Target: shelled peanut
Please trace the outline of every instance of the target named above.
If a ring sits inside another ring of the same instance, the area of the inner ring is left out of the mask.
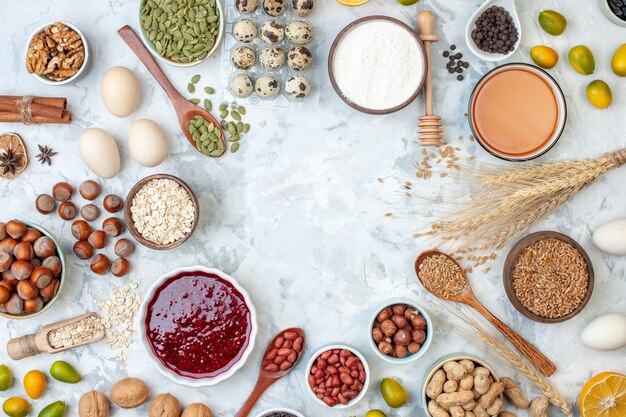
[[[293,367],[303,349],[303,345],[304,339],[295,332],[288,331],[275,338],[273,342],[273,348],[266,354],[265,359],[267,362],[264,366],[264,371],[272,372],[285,371]]]
[[[468,359],[458,361],[452,360],[445,362],[441,368],[432,376],[426,387],[426,394],[429,400],[428,409],[432,417],[483,417],[496,416],[500,413],[503,403],[502,395],[504,391],[504,383],[496,382],[494,377],[488,369]]]
[[[378,348],[382,354],[401,359],[418,352],[426,338],[428,329],[426,320],[417,309],[403,304],[397,304],[386,307],[378,313],[373,325],[372,332],[372,337]]]
[[[356,398],[363,389],[367,377],[364,366],[358,356],[346,349],[333,349],[325,352],[316,358],[308,377],[309,386],[317,397],[330,407],[340,404],[347,405],[352,399]]]

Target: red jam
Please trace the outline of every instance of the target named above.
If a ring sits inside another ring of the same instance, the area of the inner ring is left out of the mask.
[[[216,275],[202,272],[184,272],[166,281],[155,293],[149,304],[145,324],[147,337],[154,353],[166,368],[182,376],[198,379],[215,377],[225,372],[240,360],[249,343],[251,331],[251,314],[242,294],[230,283]]]

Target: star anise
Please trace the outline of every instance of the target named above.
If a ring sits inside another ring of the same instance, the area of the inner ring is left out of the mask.
[[[21,155],[14,155],[13,151],[9,149],[3,152],[0,156],[0,168],[3,174],[11,173],[13,175],[19,167],[22,159]]]
[[[50,167],[51,163],[51,157],[55,156],[57,153],[53,151],[53,149],[46,146],[38,145],[40,152],[40,153],[36,156],[41,164],[45,164],[47,163]]]

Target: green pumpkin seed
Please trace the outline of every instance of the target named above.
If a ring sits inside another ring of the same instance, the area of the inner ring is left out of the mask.
[[[204,88],[205,93],[211,95],[213,95],[215,93],[215,89],[211,87],[208,86]]]
[[[243,131],[244,133],[248,133],[249,132],[251,127],[250,124],[246,123],[243,127]]]
[[[190,83],[189,83],[187,87],[187,88],[189,92],[189,93],[193,93],[195,92],[195,88],[194,84]]]
[[[236,125],[237,134],[238,133],[242,133],[243,129],[243,122],[239,121]]]
[[[229,113],[228,110],[222,110],[220,114],[221,119],[222,118],[226,118],[227,117]]]
[[[241,121],[241,114],[236,111],[231,111],[231,113],[230,114],[233,119],[237,121]]]
[[[200,99],[196,98],[192,98],[194,99],[190,99],[190,102],[194,104],[194,105],[198,105],[200,103]]]
[[[223,111],[227,109],[228,108],[228,104],[226,103],[222,103],[221,105],[220,103],[219,110],[222,111]]]
[[[237,111],[242,115],[246,115],[247,111],[245,107],[243,106],[238,106]]]
[[[232,153],[236,153],[237,152],[239,148],[239,143],[237,142],[232,143],[232,144],[230,148],[230,152]]]
[[[241,136],[238,134],[236,134],[234,135],[229,138],[229,142],[236,142],[240,140]]]
[[[207,111],[210,112],[212,111],[212,102],[210,100],[206,99],[204,101],[204,106]]]
[[[201,75],[199,74],[197,74],[193,76],[191,80],[191,83],[195,84],[200,81]]]

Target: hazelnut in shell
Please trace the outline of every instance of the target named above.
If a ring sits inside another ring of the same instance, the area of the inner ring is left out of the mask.
[[[100,230],[96,230],[91,233],[88,238],[88,242],[95,248],[100,249],[104,248],[106,245],[106,236],[104,231]]]
[[[115,213],[119,211],[122,207],[123,205],[122,200],[117,196],[112,194],[108,194],[105,198],[103,202],[104,209],[111,213]]]
[[[84,199],[91,201],[95,200],[99,196],[101,189],[100,185],[96,182],[92,180],[87,180],[80,184],[79,188],[79,192]]]
[[[42,298],[44,302],[46,302],[50,300],[56,296],[60,283],[61,282],[57,279],[55,278],[51,280],[51,282],[46,287],[40,290],[40,295]]]
[[[111,267],[111,271],[114,276],[118,277],[122,277],[126,275],[127,275],[130,270],[130,264],[128,260],[124,258],[118,258],[112,263]]]
[[[68,201],[61,203],[61,204],[58,209],[58,213],[59,215],[62,219],[67,221],[72,220],[76,217],[77,213],[77,209],[73,202]]]
[[[11,293],[6,287],[2,286],[0,286],[0,304],[4,304],[5,303],[9,300]]]
[[[186,407],[181,417],[212,417],[212,413],[210,409],[205,405],[201,403],[193,403]]]
[[[24,300],[23,307],[25,312],[28,313],[35,313],[40,311],[43,307],[43,300],[39,297],[37,297],[31,300]]]
[[[39,267],[34,269],[30,277],[30,283],[38,289],[42,289],[46,287],[51,281],[53,277],[51,271],[44,267]]]
[[[92,257],[94,253],[94,248],[89,242],[85,241],[77,241],[73,246],[73,251],[78,258],[84,260],[88,259]]]
[[[73,194],[74,190],[70,184],[66,182],[60,182],[53,186],[52,195],[57,201],[61,202],[65,202],[69,200]]]
[[[108,417],[109,413],[109,402],[105,395],[97,391],[93,390],[82,395],[79,401],[78,408],[78,413],[80,417]]]
[[[39,294],[38,289],[31,284],[29,280],[22,280],[17,284],[16,289],[19,296],[21,298],[24,300],[32,300],[36,298]]]
[[[14,250],[15,246],[19,243],[18,241],[10,237],[5,237],[4,239],[0,240],[0,251],[3,251],[7,253],[12,256],[14,254]]]
[[[87,240],[92,233],[92,229],[90,225],[86,221],[82,220],[78,220],[72,223],[71,230],[72,234],[76,240]]]
[[[48,214],[52,212],[56,207],[56,201],[50,196],[46,194],[40,194],[36,199],[35,205],[37,210],[42,214]]]
[[[34,256],[34,252],[33,248],[31,244],[27,242],[20,242],[15,246],[14,251],[14,255],[17,261],[25,261],[29,262],[33,260]]]
[[[7,222],[5,228],[8,235],[14,239],[18,239],[22,237],[26,232],[27,228],[26,224],[18,220],[12,220]]]
[[[87,204],[80,209],[80,213],[83,218],[87,221],[93,221],[99,217],[100,213],[100,209],[96,206],[93,204]]]
[[[13,293],[9,299],[4,305],[6,312],[13,315],[17,315],[23,313],[24,301],[17,293]]]
[[[57,277],[61,274],[62,270],[62,263],[59,257],[53,255],[43,260],[42,265],[44,267],[51,271],[53,277]]]
[[[46,236],[42,236],[35,241],[33,245],[33,248],[36,256],[42,259],[44,259],[48,257],[56,254],[56,247],[54,241],[50,237]]]
[[[160,394],[155,397],[152,401],[148,413],[148,417],[179,417],[181,412],[180,404],[176,397],[170,394]]]
[[[8,270],[3,272],[2,273],[2,281],[0,281],[0,283],[6,282],[12,285],[16,285],[17,284],[19,280],[16,279],[13,275],[11,271],[11,269]]]
[[[99,275],[104,275],[108,273],[110,269],[110,262],[107,256],[102,254],[97,254],[93,259],[90,266],[91,270],[95,273]]]
[[[122,238],[117,241],[114,247],[114,253],[119,257],[127,257],[131,255],[134,251],[135,247],[133,243],[128,239]]]
[[[0,251],[0,272],[8,271],[10,267],[13,262],[13,260],[12,256],[7,253],[3,251]]]
[[[124,223],[119,219],[115,217],[112,217],[105,220],[102,225],[102,229],[107,236],[114,237],[119,236],[124,230]]]
[[[38,230],[34,228],[29,227],[24,235],[21,239],[22,242],[34,243],[38,238],[42,236],[42,233]]]
[[[145,382],[137,378],[126,378],[117,382],[112,386],[109,397],[115,404],[121,408],[129,409],[138,407],[146,402],[149,396],[149,389],[145,383]]]
[[[20,281],[25,280],[30,277],[33,271],[33,267],[31,263],[27,261],[14,261],[11,266],[11,273],[15,279],[20,280]]]
[[[6,225],[4,222],[0,222],[0,240],[1,240],[7,237],[6,229]]]

